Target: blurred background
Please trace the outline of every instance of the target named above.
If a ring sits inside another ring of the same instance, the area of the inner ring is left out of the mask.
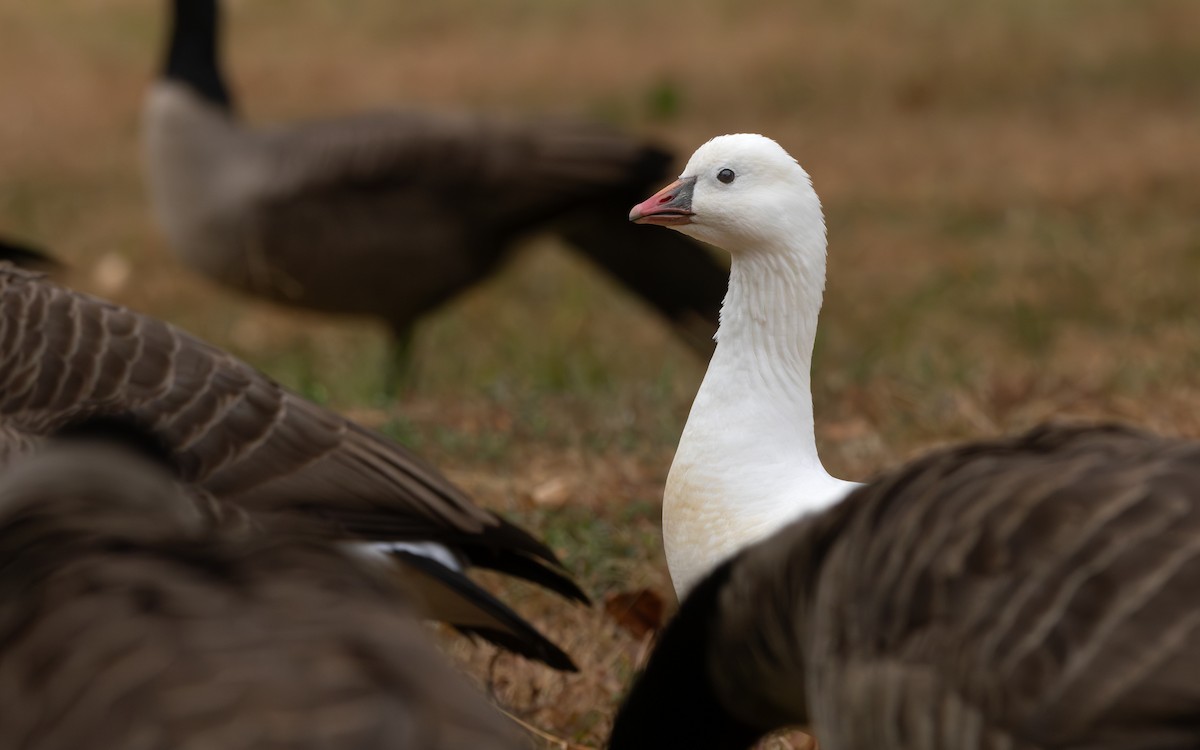
[[[706,138],[726,132],[759,131],[780,141],[810,171],[826,209],[830,240],[828,285],[813,374],[818,436],[828,470],[856,480],[941,442],[1013,430],[1054,415],[1116,418],[1175,434],[1200,435],[1200,6],[1189,0],[961,3],[956,0],[603,0],[240,0],[226,4],[225,69],[247,121],[261,123],[398,106],[586,116],[657,138],[684,159]],[[150,220],[136,139],[141,99],[162,55],[166,5],[154,0],[0,0],[0,229],[49,248],[72,268],[67,283],[165,318],[243,357],[297,390],[413,446],[491,507],[544,534],[596,597],[646,587],[671,600],[658,526],[662,481],[705,364],[639,303],[548,240],[534,241],[502,274],[431,317],[418,329],[415,388],[394,402],[378,397],[386,337],[373,323],[284,310],[225,290],[181,268]],[[450,645],[502,702],[565,742],[595,746],[605,735],[614,703],[646,648],[646,641],[597,609],[566,612],[559,602],[517,591],[519,606],[581,663],[581,676],[562,676],[458,643]]]

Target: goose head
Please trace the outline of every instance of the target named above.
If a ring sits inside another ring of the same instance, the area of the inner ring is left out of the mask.
[[[735,255],[752,252],[790,252],[797,246],[790,238],[802,240],[817,234],[823,240],[824,224],[820,203],[807,172],[774,140],[758,134],[733,134],[713,138],[695,152],[678,179],[632,209],[629,218],[635,223],[663,225],[722,248]]]

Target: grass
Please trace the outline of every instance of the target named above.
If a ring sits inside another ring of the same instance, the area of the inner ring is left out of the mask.
[[[751,129],[777,137],[812,173],[829,215],[831,265],[814,379],[819,436],[827,466],[838,475],[856,479],[941,442],[1009,431],[1055,415],[1122,419],[1176,434],[1200,435],[1200,305],[1200,141],[1197,137],[1200,6],[1186,0],[972,3],[887,0],[696,0],[686,11],[667,1],[504,0],[393,3],[382,0],[263,0],[232,3],[229,70],[251,121],[352,111],[386,103],[593,116],[654,136],[686,153],[712,134]],[[174,263],[149,218],[139,176],[136,131],[140,98],[160,48],[160,3],[153,0],[2,1],[0,15],[0,228],[50,246],[76,269],[68,281],[176,322],[236,351],[294,388],[387,432],[437,462],[484,503],[537,530],[552,542],[598,600],[617,590],[649,587],[671,598],[656,526],[661,485],[703,366],[644,310],[548,239],[537,239],[504,273],[431,318],[419,333],[416,388],[397,404],[379,402],[383,333],[370,323],[294,313],[238,297],[191,276]],[[616,701],[646,649],[597,609],[570,608],[525,587],[495,584],[569,649],[583,668],[579,676],[559,676],[451,638],[446,645],[512,712],[572,744],[601,746]],[[109,273],[122,260],[130,273]]]

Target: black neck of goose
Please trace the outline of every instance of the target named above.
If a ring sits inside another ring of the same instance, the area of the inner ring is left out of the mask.
[[[218,0],[172,0],[172,25],[165,65],[162,74],[165,79],[183,82],[210,102],[228,111],[233,111],[233,102],[220,68],[220,10]]]
[[[767,731],[749,725],[735,718],[722,706],[714,688],[709,667],[709,649],[721,647],[712,641],[712,630],[719,615],[720,592],[729,578],[732,560],[719,567],[695,588],[661,636],[646,668],[635,683],[617,715],[610,738],[609,750],[646,750],[671,747],[701,747],[713,750],[744,750],[751,747]]]

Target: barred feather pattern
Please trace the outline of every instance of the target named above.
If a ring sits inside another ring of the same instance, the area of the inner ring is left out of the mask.
[[[719,691],[736,715],[761,727],[810,722],[823,748],[992,748],[1191,748],[1200,743],[1200,646],[1200,443],[1153,436],[1123,427],[1045,426],[1020,437],[945,449],[881,477],[828,512],[795,524],[736,558],[721,600],[718,647],[710,650],[710,667]]]
[[[0,267],[0,413],[6,432],[28,436],[46,435],[73,420],[104,413],[127,413],[164,438],[174,450],[184,479],[256,510],[318,506],[333,494],[352,507],[376,511],[402,503],[402,510],[432,531],[442,524],[473,532],[496,522],[432,467],[394,444],[296,396],[235,358],[160,321],[50,283],[41,276],[10,267]]]
[[[239,360],[161,321],[54,284],[42,276],[0,263],[0,460],[9,463],[34,449],[41,441],[78,422],[109,416],[136,423],[164,444],[179,475],[212,514],[231,526],[251,526],[251,516],[302,519],[337,537],[370,541],[438,542],[468,563],[522,577],[582,602],[587,600],[546,546],[520,528],[473,504],[466,495],[435,469],[400,446],[295,395]],[[524,653],[563,667],[570,663],[564,654],[498,601],[478,590],[472,605],[490,622],[505,622],[511,630],[506,645],[527,644]]]

